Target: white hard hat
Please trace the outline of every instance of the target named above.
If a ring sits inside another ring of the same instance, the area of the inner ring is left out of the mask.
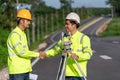
[[[69,13],[66,17],[66,19],[74,20],[78,22],[80,25],[80,20],[79,15],[74,12]]]

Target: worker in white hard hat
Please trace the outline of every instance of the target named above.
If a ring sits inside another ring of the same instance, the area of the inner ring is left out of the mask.
[[[80,19],[78,15],[79,14],[77,14],[73,12],[72,12],[70,13],[66,16],[66,20],[65,27],[66,31],[70,33],[71,35],[71,39],[72,45],[71,43],[70,47],[72,51],[72,54],[69,54],[67,60],[65,74],[66,78],[65,76],[65,80],[85,80],[85,78],[83,78],[87,76],[87,63],[90,59],[92,55],[92,51],[91,47],[90,38],[86,35],[80,32],[80,30],[79,32],[77,28],[79,27],[80,23]],[[65,48],[62,42],[62,40],[59,40],[57,44],[51,49],[44,52],[40,52],[45,56],[43,57],[47,56],[46,57],[54,56],[60,53],[62,53],[62,50]],[[82,73],[80,72],[74,60],[74,59],[78,61],[78,63],[81,67],[81,70],[84,72]],[[66,39],[69,37],[66,37],[68,36],[64,37]]]

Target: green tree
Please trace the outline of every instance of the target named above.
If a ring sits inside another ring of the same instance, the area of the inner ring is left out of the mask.
[[[72,0],[60,0],[61,6],[61,8],[67,8],[71,9],[73,7],[70,5],[73,5],[71,4],[75,2]]]
[[[54,12],[55,12],[56,9],[51,7],[46,6],[45,2],[42,0],[36,0],[34,5],[33,6],[33,11],[35,15],[37,14],[41,15],[39,14],[46,14],[49,13],[47,14]]]
[[[0,3],[0,23],[3,25],[0,25],[4,28],[6,28],[11,29],[14,23],[12,22],[14,19],[14,15],[15,13],[14,8],[15,7],[11,6],[14,2],[15,4],[15,0],[9,1],[11,0],[2,0]]]
[[[112,8],[114,13],[114,16],[120,16],[120,0],[108,0],[106,3],[111,5]]]

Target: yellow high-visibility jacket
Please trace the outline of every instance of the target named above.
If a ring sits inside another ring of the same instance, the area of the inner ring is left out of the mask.
[[[19,26],[18,28],[17,26],[10,34],[7,41],[8,53],[8,70],[9,74],[16,74],[30,72],[32,71],[31,62],[31,57],[38,57],[39,55],[39,53],[37,52],[30,51],[28,48],[27,40],[26,35],[24,32],[25,31],[20,30]]]
[[[72,51],[72,53],[74,53],[78,55],[79,57],[78,62],[81,68],[85,75],[86,76],[87,76],[87,72],[86,67],[87,69],[87,63],[90,58],[91,58],[92,54],[91,44],[90,41],[89,37],[78,31],[73,35],[71,37],[71,41],[72,43],[70,47],[71,47]],[[83,77],[83,76],[80,72],[74,60],[68,56],[67,60],[66,69],[66,76],[72,76]],[[47,57],[54,56],[60,53],[62,53],[62,51],[64,48],[62,41],[63,40],[59,40],[57,44],[58,45],[53,46],[55,47],[51,49],[47,51],[46,50]],[[68,37],[63,38],[66,40],[67,38]]]

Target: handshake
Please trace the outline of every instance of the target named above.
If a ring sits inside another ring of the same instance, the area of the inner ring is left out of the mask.
[[[46,53],[43,51],[38,52],[40,53],[39,56],[40,59],[45,59],[46,57]],[[79,56],[74,53],[72,53],[71,55],[70,53],[70,58],[77,60],[79,59]]]
[[[39,59],[40,58],[41,59],[45,59],[46,57],[46,53],[42,51],[40,51]]]

